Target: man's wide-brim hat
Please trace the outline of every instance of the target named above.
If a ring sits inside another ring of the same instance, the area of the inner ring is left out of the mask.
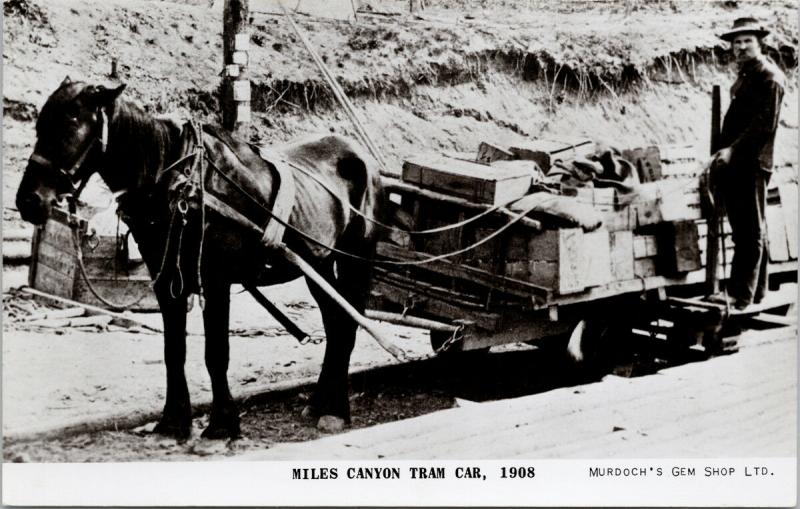
[[[757,19],[750,17],[743,17],[735,20],[731,30],[720,35],[721,39],[731,42],[736,36],[744,34],[752,34],[760,38],[762,38],[770,33]]]

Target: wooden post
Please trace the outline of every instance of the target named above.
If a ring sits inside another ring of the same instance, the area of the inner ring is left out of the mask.
[[[719,145],[721,117],[721,94],[719,85],[713,85],[712,92],[712,102],[711,125],[710,150],[712,155],[721,148]]]
[[[224,70],[222,104],[222,123],[224,128],[235,134],[246,136],[246,129],[251,119],[250,81],[248,72],[249,56],[249,11],[248,0],[225,0],[224,6],[223,35],[224,62],[225,66]]]
[[[700,185],[705,205],[705,216],[707,220],[706,253],[706,275],[705,290],[707,294],[716,294],[719,290],[718,268],[719,246],[720,242],[719,235],[719,229],[721,222],[719,197],[708,172]],[[719,150],[720,124],[721,111],[720,86],[714,85],[712,91],[711,131],[710,150],[712,155]],[[712,166],[711,172],[715,171]]]

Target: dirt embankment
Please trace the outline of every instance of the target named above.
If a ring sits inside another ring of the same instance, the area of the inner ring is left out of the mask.
[[[357,108],[395,170],[407,154],[433,150],[474,151],[480,141],[559,134],[582,135],[628,145],[646,142],[707,144],[710,84],[719,82],[725,88],[733,80],[726,44],[715,36],[746,12],[758,15],[771,23],[770,52],[796,82],[798,31],[795,8],[791,2],[673,2],[645,0],[621,2],[437,2],[419,15],[402,12],[406,2],[369,2],[374,14],[362,14],[355,23],[298,16],[298,20]],[[66,75],[91,81],[108,81],[112,59],[118,60],[118,80],[129,84],[126,95],[143,103],[153,112],[181,111],[210,122],[217,120],[221,59],[221,3],[209,9],[206,2],[111,1],[100,4],[86,0],[7,0],[4,4],[4,155],[6,204],[34,138],[32,123],[41,104]],[[333,130],[349,134],[353,131],[285,18],[253,11],[250,59],[255,116],[250,137],[263,142],[279,142],[307,132]],[[797,150],[797,94],[795,87],[787,94],[778,158],[780,165],[795,161]]]

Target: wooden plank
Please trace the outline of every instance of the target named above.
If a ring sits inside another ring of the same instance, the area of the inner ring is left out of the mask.
[[[405,161],[403,165],[402,179],[407,182],[414,183],[422,187],[433,189],[449,194],[482,203],[497,205],[502,205],[527,194],[532,181],[531,174],[527,171],[517,168],[488,168],[484,165],[437,156],[420,156]]]
[[[77,306],[85,308],[87,313],[92,314],[101,314],[111,316],[117,324],[127,327],[137,326],[157,332],[164,332],[160,326],[153,326],[132,316],[125,314],[108,310],[104,308],[87,304],[79,303],[71,299],[41,291],[33,288],[22,288],[23,291],[42,299],[59,304],[77,307]]]
[[[74,255],[74,234],[71,227],[55,220],[51,218],[45,225],[40,241],[59,249],[66,254],[70,255]],[[98,257],[107,257],[116,255],[116,238],[112,236],[96,236],[88,237],[84,231],[78,228],[78,236],[81,241],[81,248],[85,258]]]
[[[400,290],[407,291],[411,296],[415,295],[421,298],[428,296],[442,300],[446,300],[452,304],[470,309],[481,310],[485,309],[485,300],[482,296],[431,284],[420,280],[414,276],[407,276],[385,270],[386,269],[376,268],[375,275],[375,279],[391,285]],[[402,302],[403,306],[408,305],[412,306],[416,298],[412,298],[409,302]]]
[[[770,261],[776,262],[787,261],[789,257],[788,239],[783,212],[779,206],[767,206],[765,212],[767,224],[767,231],[769,246]]]
[[[634,260],[634,273],[636,277],[651,277],[657,275],[655,258],[643,258]]]
[[[500,315],[455,305],[432,296],[427,296],[423,299],[417,299],[411,314],[426,318],[432,316],[440,319],[444,318],[451,319],[465,319],[474,322],[476,326],[484,330],[493,331],[497,330],[500,322]],[[413,294],[419,297],[418,293],[408,290],[401,289],[387,282],[378,280],[374,283],[373,288],[388,300],[401,305],[408,301],[409,295]]]
[[[38,263],[34,283],[32,287],[38,290],[55,295],[71,299],[73,295],[74,281],[74,277],[66,275],[41,263]]]
[[[617,281],[631,279],[634,277],[634,263],[633,234],[631,231],[619,231],[610,233],[610,245],[611,267],[612,279]]]
[[[60,247],[55,247],[48,243],[42,242],[39,246],[37,257],[38,262],[58,271],[68,277],[74,277],[77,266],[77,262],[74,255],[71,256],[63,251]]]
[[[529,261],[507,261],[504,266],[504,275],[510,278],[524,280],[530,280],[529,265]]]
[[[612,275],[611,248],[610,236],[608,231],[604,230],[597,230],[593,232],[584,233],[583,237],[584,241],[583,250],[585,254],[585,259],[587,263],[582,284],[586,287],[602,285],[609,283],[614,279]]]
[[[657,245],[656,236],[654,235],[635,234],[633,237],[633,251],[635,259],[651,257],[656,256],[658,252]]]
[[[736,355],[714,358],[703,364],[691,363],[663,370],[660,375],[627,379],[607,377],[600,383],[563,388],[515,399],[490,402],[444,410],[402,421],[364,428],[310,442],[285,444],[251,454],[246,460],[294,460],[324,451],[323,457],[350,461],[382,458],[401,459],[488,458],[584,458],[589,450],[593,457],[636,457],[659,458],[677,451],[687,457],[723,457],[727,454],[748,457],[779,456],[783,451],[793,450],[796,439],[796,414],[785,409],[795,404],[795,344],[781,341],[758,348],[744,350]],[[721,394],[717,384],[707,383],[710,369],[723,384],[733,384],[733,389]],[[565,430],[571,430],[572,439],[564,440]],[[767,440],[754,449],[753,442],[763,440]],[[675,423],[692,423],[684,427]],[[687,444],[687,433],[693,437]],[[777,428],[769,425],[777,420]]]
[[[782,210],[783,210],[784,223],[788,242],[788,255],[790,259],[798,259],[798,187],[794,184],[784,184],[778,186]]]
[[[68,225],[60,223],[51,219],[45,224],[40,241],[49,243],[56,247],[61,247],[62,250],[70,249],[73,245],[73,235],[72,230]]]
[[[582,229],[577,228],[573,229],[560,229],[559,242],[558,293],[563,294],[574,293],[582,290],[586,287],[584,283],[588,278],[586,272],[588,265],[587,253],[584,248],[584,234]]]
[[[121,285],[128,281],[143,281],[150,282],[151,277],[147,268],[144,262],[133,262],[125,263],[123,260],[117,261],[107,258],[84,258],[84,265],[86,269],[87,275],[90,279],[100,279],[117,280]]]
[[[91,279],[92,285],[99,295],[116,305],[126,306],[136,310],[158,310],[159,306],[155,294],[152,289],[149,279],[147,281],[113,280]],[[104,307],[105,305],[93,295],[85,281],[81,278],[76,282],[73,300],[96,306]]]
[[[504,277],[474,267],[470,267],[462,264],[454,264],[444,260],[433,261],[414,267],[419,270],[428,271],[448,276],[459,278],[470,282],[482,284],[508,294],[526,297],[536,296],[545,299],[550,295],[549,290],[528,282]],[[392,259],[404,261],[409,260],[422,260],[428,257],[423,254],[403,249],[380,241],[377,247],[377,254]]]

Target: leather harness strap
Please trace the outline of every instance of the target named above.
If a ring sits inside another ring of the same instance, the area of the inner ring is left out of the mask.
[[[279,179],[271,212],[272,216],[264,229],[261,241],[266,248],[276,248],[281,244],[285,230],[285,225],[288,221],[294,207],[296,190],[294,176],[291,167],[283,155],[266,147],[258,147],[259,155],[274,167]]]

